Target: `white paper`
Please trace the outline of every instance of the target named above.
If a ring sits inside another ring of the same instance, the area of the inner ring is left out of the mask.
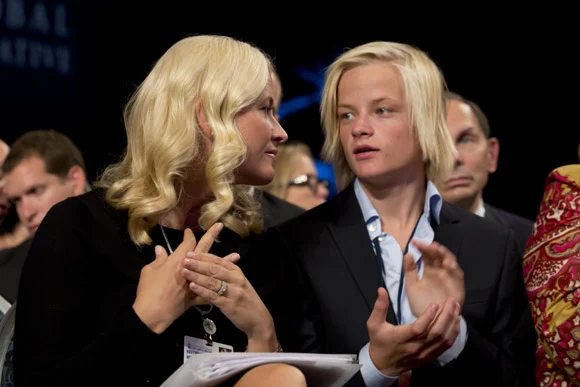
[[[306,377],[308,385],[324,387],[342,387],[361,368],[356,355],[292,353],[245,353],[239,352],[231,353],[223,352],[221,353],[203,353],[193,355],[163,383],[161,387],[209,387],[218,385],[231,377],[261,364],[274,363],[283,363],[293,365],[300,369]]]
[[[11,304],[0,295],[0,313],[1,311],[4,316],[6,314],[8,310],[11,306]]]
[[[233,348],[232,346],[214,341],[210,345],[206,339],[201,339],[189,336],[184,336],[184,364],[192,355],[201,353],[224,352],[234,352]]]

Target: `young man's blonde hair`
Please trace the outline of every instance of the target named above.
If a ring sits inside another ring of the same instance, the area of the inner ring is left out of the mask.
[[[353,181],[355,177],[345,158],[340,139],[340,123],[337,113],[337,89],[342,76],[345,72],[356,67],[378,62],[387,62],[395,66],[399,71],[403,82],[411,129],[418,140],[426,166],[427,178],[436,181],[451,171],[453,164],[454,145],[446,127],[446,114],[443,93],[446,87],[443,76],[434,62],[422,51],[409,45],[390,42],[371,42],[346,51],[333,62],[327,70],[321,105],[321,118],[325,136],[322,152],[323,157],[334,165],[339,189],[343,189]]]
[[[199,223],[205,230],[218,221],[244,237],[251,231],[261,231],[262,220],[258,212],[259,205],[246,187],[234,186],[234,173],[246,158],[247,148],[235,124],[237,115],[257,102],[270,76],[271,62],[262,51],[252,45],[228,37],[201,35],[182,39],[171,47],[157,62],[149,74],[133,95],[126,107],[124,117],[128,143],[125,155],[119,163],[111,166],[101,176],[99,185],[107,188],[107,201],[117,209],[129,210],[128,232],[133,242],[138,245],[152,243],[148,231],[187,194],[185,185],[192,176],[204,176],[212,192],[214,199],[202,207]],[[204,133],[197,119],[197,109],[201,110],[211,131],[210,135]],[[207,135],[211,136],[211,150],[206,147]]]

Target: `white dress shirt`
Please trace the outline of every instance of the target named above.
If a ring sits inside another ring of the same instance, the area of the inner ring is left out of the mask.
[[[480,199],[476,208],[474,212],[477,215],[481,217],[485,217],[486,209],[485,211],[484,201],[481,199]]]
[[[378,213],[362,188],[357,178],[354,184],[354,190],[366,223],[368,233],[371,241],[378,238],[382,252],[381,256],[385,269],[385,282],[389,297],[396,315],[401,317],[400,325],[412,324],[416,319],[411,310],[402,281],[402,275],[403,252],[394,237],[382,231],[380,218]],[[442,203],[441,196],[433,183],[428,180],[426,191],[424,210],[419,219],[412,238],[428,244],[434,241],[434,232],[431,226],[431,220],[439,225]],[[361,374],[367,386],[389,386],[399,378],[385,375],[379,371],[371,361],[369,353],[369,342],[359,351],[359,359],[362,365]],[[444,365],[455,359],[462,351],[465,345],[467,330],[465,320],[461,316],[460,332],[454,344],[438,358],[439,364]],[[409,251],[412,255],[417,266],[419,279],[423,273],[423,268],[420,250],[409,243]],[[399,301],[399,291],[401,296]]]

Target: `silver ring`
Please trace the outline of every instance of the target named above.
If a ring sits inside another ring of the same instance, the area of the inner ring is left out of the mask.
[[[221,282],[221,286],[217,293],[220,297],[221,296],[227,291],[227,284],[226,282],[222,280]]]

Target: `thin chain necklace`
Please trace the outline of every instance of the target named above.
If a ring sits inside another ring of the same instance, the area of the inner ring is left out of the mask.
[[[211,312],[213,308],[213,304],[210,304],[208,310],[204,310],[196,305],[193,305],[196,310],[200,313],[203,327],[205,332],[205,338],[210,346],[212,343],[212,335],[216,333],[217,329],[216,325],[214,321],[205,316]],[[170,254],[172,254],[173,250],[166,234],[163,225],[159,224],[168,249]]]

